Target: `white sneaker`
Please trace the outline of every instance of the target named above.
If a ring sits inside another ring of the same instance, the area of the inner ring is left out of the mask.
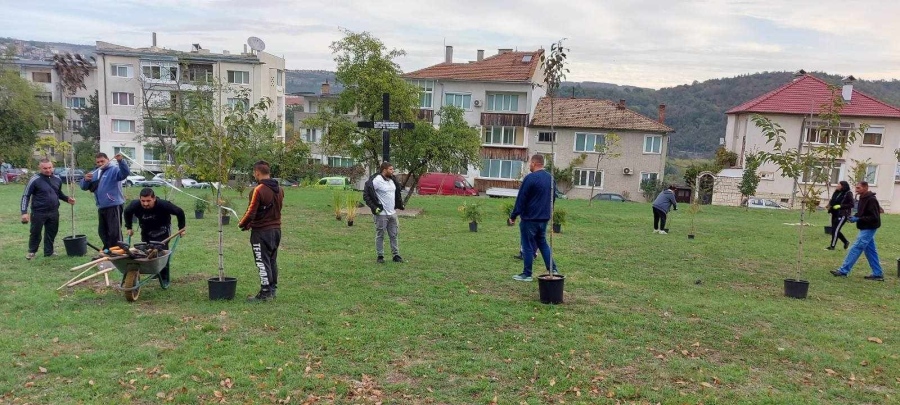
[[[655,229],[654,228],[653,233],[659,233],[660,231]]]
[[[666,235],[667,233],[667,232],[663,230],[659,230],[658,233],[661,234]]]

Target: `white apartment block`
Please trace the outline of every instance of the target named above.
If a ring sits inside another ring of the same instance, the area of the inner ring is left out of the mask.
[[[214,96],[218,105],[253,104],[266,97],[273,101],[267,115],[277,126],[276,138],[284,142],[285,97],[284,86],[285,59],[260,51],[254,51],[232,54],[227,51],[215,54],[197,44],[188,52],[173,50],[157,47],[154,34],[153,46],[146,48],[133,48],[97,41],[96,46],[97,82],[101,129],[100,150],[110,155],[121,152],[135,159],[145,170],[161,171],[171,158],[152,145],[153,139],[145,136],[152,130],[150,125],[145,125],[148,115],[146,106],[154,106],[174,99],[179,91],[188,91],[198,86],[218,82],[224,85]],[[250,100],[236,98],[240,89],[250,90]]]

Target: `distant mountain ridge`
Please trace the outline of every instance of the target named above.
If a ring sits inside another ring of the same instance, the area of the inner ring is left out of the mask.
[[[655,90],[650,88],[601,82],[563,82],[558,93],[560,97],[596,98],[614,100],[625,100],[627,106],[651,118],[657,118],[659,104],[667,104],[665,123],[676,130],[670,141],[670,155],[677,157],[711,157],[719,144],[719,138],[724,137],[726,122],[725,111],[786,84],[792,79],[792,72],[763,72],[709,80]],[[94,54],[94,46],[0,38],[0,50],[12,44],[20,56],[33,59],[49,58],[56,52],[70,52],[90,55]],[[335,72],[320,70],[290,70],[286,70],[286,93],[320,93],[322,83],[328,82],[333,93],[341,92],[342,88],[335,80]],[[900,106],[900,81],[895,80],[858,81],[853,84],[857,90],[896,106]],[[815,71],[813,75],[833,84],[840,84],[840,76]]]

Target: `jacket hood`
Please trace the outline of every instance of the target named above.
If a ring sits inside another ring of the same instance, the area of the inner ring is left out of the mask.
[[[279,191],[280,187],[277,181],[273,179],[269,178],[271,179],[264,179],[260,181],[260,184],[262,184],[266,186],[272,190],[276,195]]]
[[[862,193],[859,197],[860,199],[865,198],[874,198],[876,194],[877,193],[875,193],[871,191],[866,191],[868,192]]]

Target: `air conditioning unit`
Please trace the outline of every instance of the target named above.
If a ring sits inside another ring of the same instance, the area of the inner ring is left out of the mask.
[[[623,174],[627,175],[631,175],[632,174],[632,170],[633,169],[627,167],[623,168]]]
[[[473,101],[474,107],[481,107],[482,105],[482,101],[480,100],[475,100]]]

